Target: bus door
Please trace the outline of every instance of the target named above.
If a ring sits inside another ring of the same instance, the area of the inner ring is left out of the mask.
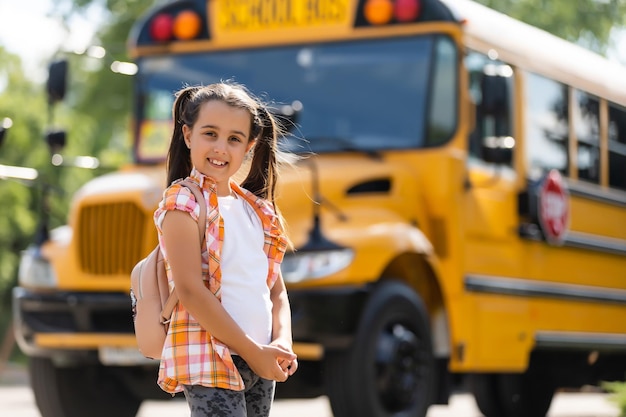
[[[520,337],[527,311],[525,305],[512,303],[506,297],[496,296],[489,286],[500,286],[503,277],[519,276],[520,266],[518,231],[519,227],[517,174],[514,165],[515,140],[520,136],[513,120],[515,102],[514,79],[515,75],[511,66],[475,51],[469,51],[464,61],[468,70],[470,94],[475,110],[475,126],[470,135],[467,168],[468,173],[464,196],[463,218],[464,230],[464,283],[468,315],[467,324],[468,328],[465,366],[487,370],[513,366],[522,368],[520,351],[524,351],[530,341]],[[512,346],[518,345],[520,349],[502,349],[503,346]]]

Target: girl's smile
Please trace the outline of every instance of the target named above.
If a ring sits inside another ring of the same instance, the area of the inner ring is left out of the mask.
[[[214,165],[217,166],[222,167],[228,164],[227,163],[227,162],[215,160],[216,159],[209,159],[209,162]]]

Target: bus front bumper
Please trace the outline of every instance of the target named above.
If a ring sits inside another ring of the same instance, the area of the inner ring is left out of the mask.
[[[21,350],[26,354],[32,356],[66,357],[75,360],[82,356],[90,360],[104,349],[122,351],[137,350],[133,326],[130,298],[126,293],[62,292],[40,293],[16,286],[13,291],[13,319],[16,338]],[[303,360],[321,360],[325,350],[344,349],[350,346],[357,330],[361,314],[369,293],[368,287],[351,287],[345,286],[308,289],[292,289],[288,291],[292,314],[292,329],[295,353]]]
[[[29,356],[70,357],[75,359],[81,356],[93,356],[103,347],[136,349],[130,298],[128,294],[122,293],[66,292],[37,292],[21,287],[14,287],[12,295],[14,332],[20,349]]]
[[[300,358],[314,360],[319,358],[314,357],[319,350],[325,350],[344,349],[349,347],[357,331],[362,311],[369,294],[369,289],[365,287],[342,286],[336,287],[297,289],[288,289],[288,293],[292,312],[292,330],[294,342],[294,349]],[[310,347],[308,351],[299,347]],[[319,346],[317,350],[312,347]]]

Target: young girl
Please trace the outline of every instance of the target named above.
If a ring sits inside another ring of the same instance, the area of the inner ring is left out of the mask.
[[[160,243],[166,262],[170,284],[175,286],[180,300],[172,316],[160,364],[158,383],[168,393],[184,392],[193,417],[221,416],[228,417],[268,416],[274,395],[275,381],[283,382],[297,370],[297,360],[292,348],[290,305],[279,267],[287,245],[278,210],[273,203],[277,173],[277,126],[270,112],[242,86],[234,83],[219,83],[206,86],[182,88],[177,94],[173,108],[174,126],[167,162],[169,188],[154,215]],[[199,206],[190,190],[177,181],[187,177],[202,189],[207,205],[207,226],[205,244],[201,247],[198,235]],[[241,167],[249,153],[252,157],[249,173],[239,187],[231,178]]]

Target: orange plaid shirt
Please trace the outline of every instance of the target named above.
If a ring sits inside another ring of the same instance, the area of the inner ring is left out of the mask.
[[[236,390],[244,390],[244,383],[233,361],[228,347],[212,336],[178,303],[172,315],[171,321],[162,354],[157,383],[163,390],[172,394],[182,391],[184,385],[201,385]],[[224,223],[219,213],[215,181],[202,174],[194,168],[188,177],[202,188],[207,205],[207,215],[206,244],[202,249],[202,274],[206,287],[221,300],[221,280],[220,257],[224,235]],[[268,259],[267,286],[271,288],[279,276],[281,264],[287,245],[283,230],[271,204],[232,182],[231,186],[234,192],[245,199],[261,219],[264,233],[264,250]],[[200,211],[193,193],[186,187],[176,182],[165,190],[163,199],[154,214],[161,249],[164,255],[169,283],[173,288],[173,281],[170,268],[167,264],[167,254],[163,243],[161,225],[165,214],[170,210],[181,210],[187,212],[197,221]]]

